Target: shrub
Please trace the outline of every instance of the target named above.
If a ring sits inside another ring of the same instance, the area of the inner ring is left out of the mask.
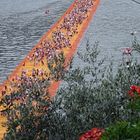
[[[2,98],[0,102],[0,105],[4,107],[4,110],[0,112],[7,118],[7,123],[3,125],[7,126],[7,131],[4,137],[5,140],[30,140],[28,139],[34,140],[32,139],[41,140],[46,140],[48,137],[47,122],[46,117],[47,111],[50,105],[51,105],[51,101],[50,97],[48,93],[48,88],[52,80],[58,81],[63,75],[65,69],[64,68],[65,65],[63,65],[64,61],[63,60],[64,58],[62,53],[60,53],[52,60],[47,64],[50,71],[47,75],[47,79],[43,79],[47,72],[41,71],[40,73],[39,70],[33,69],[32,76],[28,77],[28,76],[24,70],[19,78],[21,82],[17,83],[11,83],[11,85],[14,85],[15,90],[13,90],[13,92],[9,94],[5,93]]]
[[[105,132],[102,137],[101,140],[139,140],[140,138],[140,120],[136,122],[130,122],[124,121],[118,122],[113,125],[112,125],[108,128],[105,129]]]
[[[129,90],[130,85],[136,84],[140,84],[140,71],[139,66],[137,62],[129,63],[129,67],[126,67],[123,62],[118,68],[115,74],[113,68],[113,63],[112,62],[108,68],[104,67],[104,60],[99,60],[98,55],[99,53],[98,48],[98,44],[95,44],[91,49],[88,44],[87,44],[86,49],[86,53],[83,54],[79,53],[80,59],[84,62],[85,66],[83,69],[80,67],[75,68],[71,67],[64,77],[64,84],[57,94],[52,105],[49,109],[48,117],[50,122],[49,123],[50,129],[49,129],[52,139],[57,139],[59,135],[59,140],[63,139],[72,140],[78,139],[78,136],[94,127],[103,128],[107,127],[111,124],[117,121],[122,121],[122,120],[126,121],[135,117],[139,117],[139,114],[137,113],[132,114],[130,110],[126,109],[128,108],[129,98],[126,92]]]
[[[49,106],[50,104],[50,100],[48,96],[46,95],[49,93],[45,92],[45,88],[48,86],[46,82],[47,81],[38,81],[40,80],[37,81],[32,83],[32,84],[29,88],[28,85],[26,83],[22,83],[20,90],[20,91],[12,93],[9,95],[5,95],[1,101],[5,108],[5,109],[3,112],[3,113],[7,118],[7,124],[6,122],[7,131],[4,137],[5,140],[18,140],[41,139],[46,139],[47,135],[46,131],[45,118],[46,110]]]
[[[135,118],[131,118],[130,120],[126,121],[121,121],[114,124],[105,129],[105,131],[102,135],[101,140],[130,140],[130,139],[133,140],[139,140],[140,138],[140,118],[135,116]],[[131,112],[131,114],[134,114],[134,112],[138,114],[140,113],[140,87],[134,85],[129,88],[131,88],[129,92],[128,93],[130,97],[131,101],[130,99],[128,106]]]
[[[127,66],[123,63],[119,65],[117,69],[114,70],[112,61],[108,68],[104,64],[105,59],[100,60],[99,55],[98,42],[91,48],[87,42],[85,54],[79,53],[77,54],[85,66],[83,68],[79,67],[73,68],[73,63],[71,63],[69,71],[66,70],[67,65],[64,65],[64,59],[63,54],[61,54],[49,63],[48,66],[50,70],[50,77],[47,79],[37,79],[32,81],[29,85],[25,82],[22,83],[18,91],[13,93],[10,95],[5,95],[1,101],[2,105],[6,107],[5,113],[9,122],[7,122],[8,130],[5,135],[5,139],[9,140],[16,139],[20,140],[27,139],[39,139],[43,140],[47,139],[52,140],[73,140],[78,139],[81,134],[92,128],[104,128],[109,126],[114,123],[121,128],[126,125],[128,120],[132,120],[140,117],[140,113],[130,111],[128,108],[130,99],[126,93],[129,89],[130,85],[140,85],[140,67],[135,61],[132,66],[132,63],[128,63]],[[63,80],[63,84],[57,93],[56,97],[54,99],[50,100],[47,89],[48,89],[49,84],[52,79],[57,81],[58,80]],[[123,126],[119,123],[115,123],[121,121]],[[13,101],[18,99],[18,102]],[[115,130],[115,134],[118,130]]]

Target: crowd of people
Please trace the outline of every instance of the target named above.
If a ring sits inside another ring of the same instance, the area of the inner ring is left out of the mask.
[[[79,25],[83,23],[83,22],[88,16],[88,11],[90,10],[94,3],[94,0],[75,0],[74,6],[72,10],[68,13],[66,15],[63,20],[59,22],[61,23],[51,32],[51,37],[47,38],[46,38],[41,42],[39,47],[34,50],[34,51],[28,58],[29,61],[34,63],[34,69],[33,67],[30,77],[27,73],[26,71],[27,70],[23,70],[20,76],[15,77],[15,79],[13,79],[13,86],[19,86],[19,84],[23,82],[23,81],[29,83],[27,84],[31,84],[32,78],[37,79],[37,77],[41,77],[46,78],[48,77],[48,73],[43,70],[37,69],[36,68],[37,64],[45,65],[47,66],[46,62],[48,62],[54,58],[56,56],[57,52],[58,51],[68,47],[68,48],[72,47],[72,45],[71,43],[74,38],[77,33],[78,35],[78,29]],[[26,69],[26,64],[24,64],[25,68]],[[5,91],[7,88],[6,86]],[[14,83],[19,83],[17,84]]]
[[[35,64],[38,64],[40,61],[43,65],[45,63],[42,63],[44,59],[48,59],[46,60],[48,61],[53,58],[57,50],[68,47],[72,47],[71,40],[74,36],[76,34],[78,34],[78,27],[88,16],[87,11],[88,13],[89,9],[93,6],[93,0],[76,0],[75,3],[74,7],[71,12],[66,15],[63,20],[57,28],[56,26],[55,32],[54,30],[51,34],[51,38],[47,38],[47,39],[41,42],[41,47],[36,49],[32,55],[30,59],[31,60],[35,61]]]

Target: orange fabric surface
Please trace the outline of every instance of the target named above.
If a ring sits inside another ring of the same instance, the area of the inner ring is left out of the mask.
[[[95,0],[95,3],[93,7],[91,13],[90,11],[89,16],[87,20],[85,21],[84,22],[81,26],[81,28],[78,35],[77,36],[77,37],[74,42],[72,47],[68,53],[66,55],[66,61],[67,63],[70,59],[75,53],[79,43],[83,36],[83,35],[87,28],[89,24],[92,19],[94,13],[95,13],[98,6],[100,2],[100,0]],[[50,92],[52,96],[54,96],[59,86],[60,82],[55,83],[57,82],[53,83],[50,87]],[[56,86],[55,87],[55,88],[52,87]]]
[[[59,25],[60,25],[64,18],[73,8],[75,4],[75,1],[74,1],[65,13],[50,29],[47,33],[43,35],[38,44],[32,49],[24,60],[17,66],[13,72],[9,75],[8,80],[7,80],[1,85],[0,86],[0,99],[1,97],[1,92],[5,87],[5,86],[9,87],[10,85],[10,81],[17,75],[21,75],[21,71],[24,69],[28,69],[30,73],[34,66],[34,64],[28,60],[28,56],[31,56],[35,49],[39,47],[40,47],[41,42],[47,38],[49,38],[51,37],[51,33],[56,30]],[[66,59],[65,61],[68,62],[70,59],[75,53],[79,43],[82,37],[90,22],[99,4],[100,0],[93,0],[94,2],[94,4],[92,8],[88,13],[88,18],[84,20],[82,24],[79,26],[78,27],[78,34],[74,36],[71,40],[72,47],[70,48],[65,48],[63,49],[64,53],[64,55]],[[59,86],[61,82],[53,82],[52,80],[52,83],[50,87],[49,88],[49,92],[51,96],[51,97],[55,96],[56,91],[57,91]],[[0,139],[2,139],[3,135],[6,130],[7,129],[2,127],[2,122],[4,122],[7,120],[4,117],[0,116]],[[49,69],[44,66],[39,65],[35,67],[37,67],[42,68],[46,70]]]

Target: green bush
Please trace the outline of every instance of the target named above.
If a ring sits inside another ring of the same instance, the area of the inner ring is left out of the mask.
[[[115,68],[115,74],[113,68],[113,64],[112,62],[108,68],[104,67],[104,60],[100,60],[99,57],[98,44],[95,44],[91,49],[88,44],[87,44],[85,54],[78,53],[80,58],[83,62],[84,68],[79,67],[73,68],[72,65],[70,70],[65,74],[64,79],[64,83],[62,87],[58,92],[50,109],[47,117],[49,118],[50,129],[49,130],[52,138],[57,140],[58,136],[62,139],[73,140],[77,139],[80,134],[87,131],[94,127],[104,128],[117,121],[125,121],[136,118],[139,118],[140,116],[137,112],[132,113],[128,110],[129,98],[127,92],[132,84],[140,84],[140,71],[139,66],[136,62],[130,63],[128,68],[123,62],[116,70]]]
[[[121,123],[117,123],[115,127],[113,126],[115,133],[122,133],[118,132],[118,128],[122,129],[127,126],[127,131],[131,130],[128,126],[133,126],[133,124],[129,124],[127,120],[132,120],[140,117],[140,114],[137,112],[132,112],[128,107],[130,100],[127,94],[127,92],[132,84],[140,85],[140,67],[137,62],[129,63],[129,68],[123,63],[119,65],[117,69],[114,70],[112,61],[109,66],[105,66],[105,59],[100,59],[99,53],[99,49],[98,43],[91,47],[87,41],[86,50],[84,54],[78,52],[78,55],[84,66],[83,68],[78,66],[74,68],[72,63],[71,63],[68,71],[63,69],[68,65],[64,66],[64,59],[63,54],[60,54],[59,58],[56,58],[48,64],[50,71],[51,76],[45,80],[37,80],[32,82],[32,86],[28,86],[26,82],[20,85],[19,91],[14,93],[10,95],[5,95],[1,101],[2,105],[6,107],[5,113],[8,120],[7,124],[8,129],[4,139],[7,140],[27,140],[31,139],[42,140],[74,140],[78,139],[81,134],[94,127],[104,128],[108,127],[112,124],[121,121]],[[57,81],[58,80],[63,80],[63,83],[56,96],[54,99],[50,100],[46,89],[48,88],[49,84],[52,79]],[[24,97],[22,102],[17,103],[13,102],[11,104],[11,97],[19,96]],[[136,129],[132,127],[134,132],[139,130],[139,125]],[[116,130],[115,128],[117,126]]]
[[[18,90],[13,91],[11,94],[4,94],[0,102],[0,105],[4,107],[5,108],[1,113],[5,116],[6,116],[7,120],[6,124],[3,124],[7,127],[7,131],[4,137],[5,140],[34,140],[32,139],[39,140],[46,140],[48,137],[48,132],[47,128],[48,120],[46,120],[46,116],[47,112],[48,109],[51,104],[51,101],[48,92],[48,88],[50,84],[51,80],[53,80],[58,81],[58,75],[60,80],[63,75],[64,71],[63,59],[64,59],[62,52],[56,56],[55,55],[55,59],[51,61],[47,64],[50,70],[50,73],[46,74],[48,75],[47,79],[41,78],[38,76],[37,69],[33,77],[30,77],[26,76],[25,72],[22,72],[25,74],[21,74],[21,78],[20,76],[21,81],[20,85],[12,83]]]
[[[139,83],[137,83],[139,86],[135,86],[134,84],[128,92],[129,96],[130,99],[128,103],[128,108],[126,109],[130,111],[128,112],[131,112],[129,116],[130,118],[126,121],[122,121],[116,122],[116,123],[111,125],[105,129],[105,131],[102,136],[101,140],[140,140],[140,91]],[[133,47],[136,51],[140,52],[140,46],[137,42],[136,37],[134,37]],[[139,70],[140,65],[137,65],[137,69]]]
[[[46,139],[47,135],[46,130],[45,120],[46,108],[49,107],[50,103],[50,99],[47,96],[48,93],[43,90],[48,86],[46,81],[39,81],[38,79],[38,81],[31,83],[33,84],[29,87],[26,83],[22,83],[22,85],[17,93],[11,93],[11,95],[5,95],[1,102],[3,106],[4,104],[5,109],[3,112],[3,113],[7,118],[7,123],[5,124],[7,128],[7,131],[4,137],[5,140],[34,140],[32,139],[41,140]]]
[[[105,132],[102,137],[101,140],[140,140],[140,120],[136,122],[129,122],[125,121],[117,122],[117,123],[113,125],[108,128],[105,129]]]

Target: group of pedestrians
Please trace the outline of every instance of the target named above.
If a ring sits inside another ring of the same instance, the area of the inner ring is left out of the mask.
[[[41,47],[36,49],[32,55],[30,56],[30,60],[35,62],[35,65],[41,62],[43,65],[44,63],[43,61],[46,59],[48,61],[54,58],[55,55],[57,50],[60,50],[67,47],[72,47],[71,41],[74,37],[74,35],[78,34],[78,29],[79,25],[83,23],[83,22],[88,16],[88,12],[93,5],[93,0],[76,0],[74,6],[74,7],[71,12],[66,15],[63,20],[64,21],[59,21],[61,22],[59,26],[54,29],[56,30],[51,33],[51,38],[47,38],[40,43]]]
[[[23,68],[24,70],[22,71],[20,77],[19,75],[12,79],[12,84],[11,85],[18,87],[19,87],[21,83],[26,83],[30,86],[32,83],[32,82],[37,80],[39,76],[41,79],[45,79],[45,78],[49,77],[47,72],[44,70],[37,67],[38,64],[44,65],[47,67],[46,61],[47,62],[53,60],[57,53],[65,48],[70,48],[72,47],[72,43],[71,43],[79,32],[79,27],[88,16],[88,12],[94,4],[94,0],[75,0],[74,6],[72,10],[68,13],[66,15],[62,20],[58,26],[54,28],[54,29],[49,37],[50,38],[46,38],[40,43],[39,47],[36,48],[32,54],[28,56],[28,60],[32,63],[34,63],[34,68],[33,66],[32,73],[31,71],[29,76],[28,71],[28,69],[26,70],[26,61]],[[7,88],[8,87],[5,87],[5,91]]]

